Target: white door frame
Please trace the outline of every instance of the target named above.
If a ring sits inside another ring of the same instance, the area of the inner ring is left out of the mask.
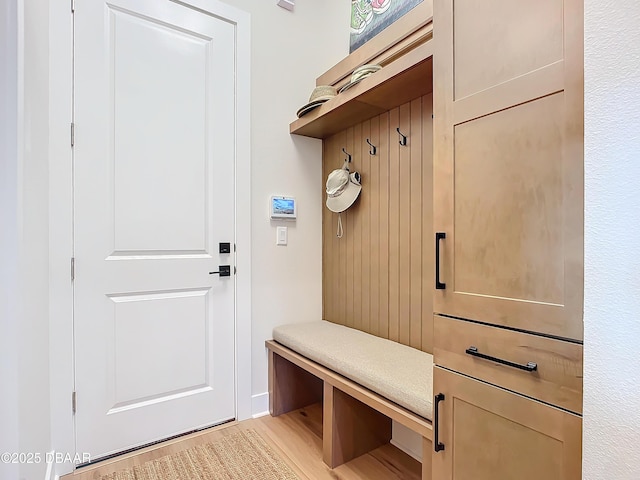
[[[49,191],[49,327],[51,444],[56,452],[75,454],[74,419],[71,408],[71,397],[74,386],[73,329],[73,293],[70,275],[70,265],[73,248],[73,213],[72,150],[70,144],[70,125],[72,117],[72,70],[73,22],[69,0],[52,0],[49,4]],[[236,301],[236,414],[238,420],[251,418],[251,285],[250,118],[250,17],[248,13],[217,0],[170,0],[228,20],[236,26],[236,112],[236,235],[237,257],[236,298],[242,301]],[[53,474],[62,475],[73,472],[74,464],[55,464]]]

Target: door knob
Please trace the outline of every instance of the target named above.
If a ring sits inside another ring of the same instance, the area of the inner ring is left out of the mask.
[[[217,274],[221,277],[229,277],[231,274],[230,265],[220,265],[219,267],[219,271],[209,272],[210,276],[212,274]]]

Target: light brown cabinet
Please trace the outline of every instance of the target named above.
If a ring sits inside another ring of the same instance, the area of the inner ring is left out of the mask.
[[[433,480],[576,480],[581,478],[581,417],[509,391],[439,367],[434,368],[434,383],[445,398],[438,404],[438,426],[434,441],[442,444],[443,449],[433,456]]]
[[[433,309],[438,313],[575,340],[582,340],[583,268],[583,67],[582,0],[497,0],[493,2],[436,0],[434,7],[434,228],[446,235],[440,242],[440,280],[446,287],[436,290]]]
[[[564,341],[436,315],[434,319],[434,360],[437,365],[473,377],[486,380],[493,384],[559,407],[578,414],[582,414],[582,378],[583,350],[582,345]]]
[[[435,0],[433,80],[434,116],[434,234],[436,241],[434,308],[434,394],[442,394],[434,424],[434,445],[441,441],[445,448],[432,454],[434,480],[535,480],[542,479],[577,480],[581,478],[583,291],[583,0],[492,0]]]

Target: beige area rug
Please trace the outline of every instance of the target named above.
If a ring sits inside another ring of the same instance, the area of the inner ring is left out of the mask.
[[[265,442],[255,430],[249,429],[228,435],[214,442],[204,444],[133,467],[129,469],[103,476],[99,480],[300,480],[297,476]]]

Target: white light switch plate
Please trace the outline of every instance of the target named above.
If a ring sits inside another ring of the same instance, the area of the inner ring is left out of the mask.
[[[277,226],[277,234],[276,245],[281,245],[285,246],[287,245],[288,237],[287,227],[282,226],[284,227],[279,226],[278,228]]]

